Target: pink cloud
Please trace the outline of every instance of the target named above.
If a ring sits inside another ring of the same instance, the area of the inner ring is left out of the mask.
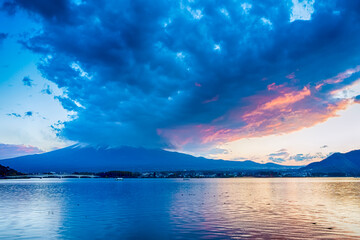
[[[273,84],[269,84],[267,87],[268,90],[270,91],[275,90],[281,88],[285,87],[284,86],[284,84],[280,85],[276,85],[276,83],[271,83]]]
[[[201,103],[205,104],[216,101],[218,101],[219,97],[219,95],[216,95],[216,96],[210,99],[204,101]]]
[[[202,124],[182,126],[171,129],[163,129],[157,133],[168,139],[174,147],[182,149],[199,147],[204,148],[219,144],[233,141],[245,138],[259,137],[277,134],[289,133],[303,129],[324,122],[328,119],[337,116],[337,112],[346,108],[355,101],[348,99],[333,101],[321,98],[312,93],[310,88],[306,86],[299,90],[283,86],[277,88],[272,90],[273,94],[269,96],[265,91],[244,100],[249,103],[244,106],[232,110],[226,114],[215,119],[210,124]]]
[[[182,149],[205,149],[214,145],[233,141],[245,138],[260,137],[264,136],[289,133],[313,126],[326,121],[330,118],[336,117],[338,111],[346,109],[350,105],[359,102],[360,97],[352,98],[334,98],[334,94],[343,89],[344,85],[334,85],[337,89],[326,92],[320,92],[321,87],[326,84],[338,84],[355,73],[360,71],[360,66],[358,66],[338,74],[332,78],[320,81],[312,88],[308,85],[299,89],[295,87],[290,87],[286,84],[278,85],[274,83],[267,85],[267,89],[255,95],[242,99],[242,106],[231,110],[225,114],[216,118],[207,124],[191,124],[184,126],[180,126],[170,129],[162,129],[157,133],[169,140],[174,147]],[[218,100],[218,95],[213,98],[202,102],[207,103]]]
[[[360,79],[357,79],[357,80],[348,85],[342,87],[331,91],[330,94],[333,95],[339,94],[339,93],[344,91],[350,88],[355,86],[356,85],[360,83]]]
[[[310,96],[311,93],[309,89],[310,88],[304,87],[303,90],[299,91],[294,91],[287,93],[286,93],[275,98],[270,101],[267,102],[261,106],[259,110],[264,110],[276,108],[280,108],[290,104],[295,103],[303,99],[307,96]]]
[[[350,77],[355,73],[359,72],[360,70],[360,65],[354,68],[348,69],[345,71],[340,73],[334,77],[323,80],[317,83],[315,87],[317,90],[321,89],[324,85],[331,84],[335,84],[343,82],[346,79]]]
[[[294,72],[291,73],[286,76],[287,79],[294,79],[296,77]]]
[[[0,159],[4,159],[16,157],[26,155],[42,153],[43,151],[36,147],[28,145],[23,145],[5,144],[0,144]]]

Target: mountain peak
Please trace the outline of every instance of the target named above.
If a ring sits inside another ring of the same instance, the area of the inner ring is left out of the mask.
[[[321,173],[356,173],[356,174],[360,173],[360,150],[354,150],[347,153],[340,153],[338,152],[331,155],[325,159],[319,162],[316,162],[312,163],[301,169],[302,170]]]

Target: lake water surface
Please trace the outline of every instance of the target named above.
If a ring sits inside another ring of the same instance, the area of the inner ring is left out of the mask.
[[[186,181],[179,179],[126,179],[122,182],[111,179],[41,179],[19,180],[0,180],[0,239],[255,239],[302,239],[306,238],[321,239],[360,239],[360,179],[345,178],[233,178],[231,179],[193,179]]]

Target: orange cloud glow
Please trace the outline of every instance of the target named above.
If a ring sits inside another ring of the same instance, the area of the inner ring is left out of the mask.
[[[321,81],[313,88],[306,86],[299,90],[291,87],[286,87],[286,84],[278,85],[274,83],[267,86],[267,92],[263,92],[252,96],[245,99],[246,103],[241,107],[231,110],[226,114],[215,119],[211,123],[182,126],[171,129],[162,129],[158,134],[168,139],[174,147],[182,149],[185,147],[198,145],[202,147],[211,146],[215,144],[221,144],[245,138],[261,137],[265,136],[289,133],[313,126],[326,121],[330,118],[337,116],[337,112],[345,109],[356,101],[350,98],[334,98],[333,95],[336,91],[323,93],[319,92],[322,86],[326,84],[334,84],[339,83],[353,74],[360,71],[360,66],[338,74],[334,77]],[[218,100],[218,96],[203,102],[207,103]]]

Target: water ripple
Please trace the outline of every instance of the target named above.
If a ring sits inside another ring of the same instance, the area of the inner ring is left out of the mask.
[[[306,238],[317,239],[360,239],[360,180],[345,178],[314,178],[270,179],[240,178],[238,179],[193,179],[186,181],[171,179],[129,179],[119,182],[109,179],[70,179],[0,180],[0,239],[172,239],[302,239]]]

